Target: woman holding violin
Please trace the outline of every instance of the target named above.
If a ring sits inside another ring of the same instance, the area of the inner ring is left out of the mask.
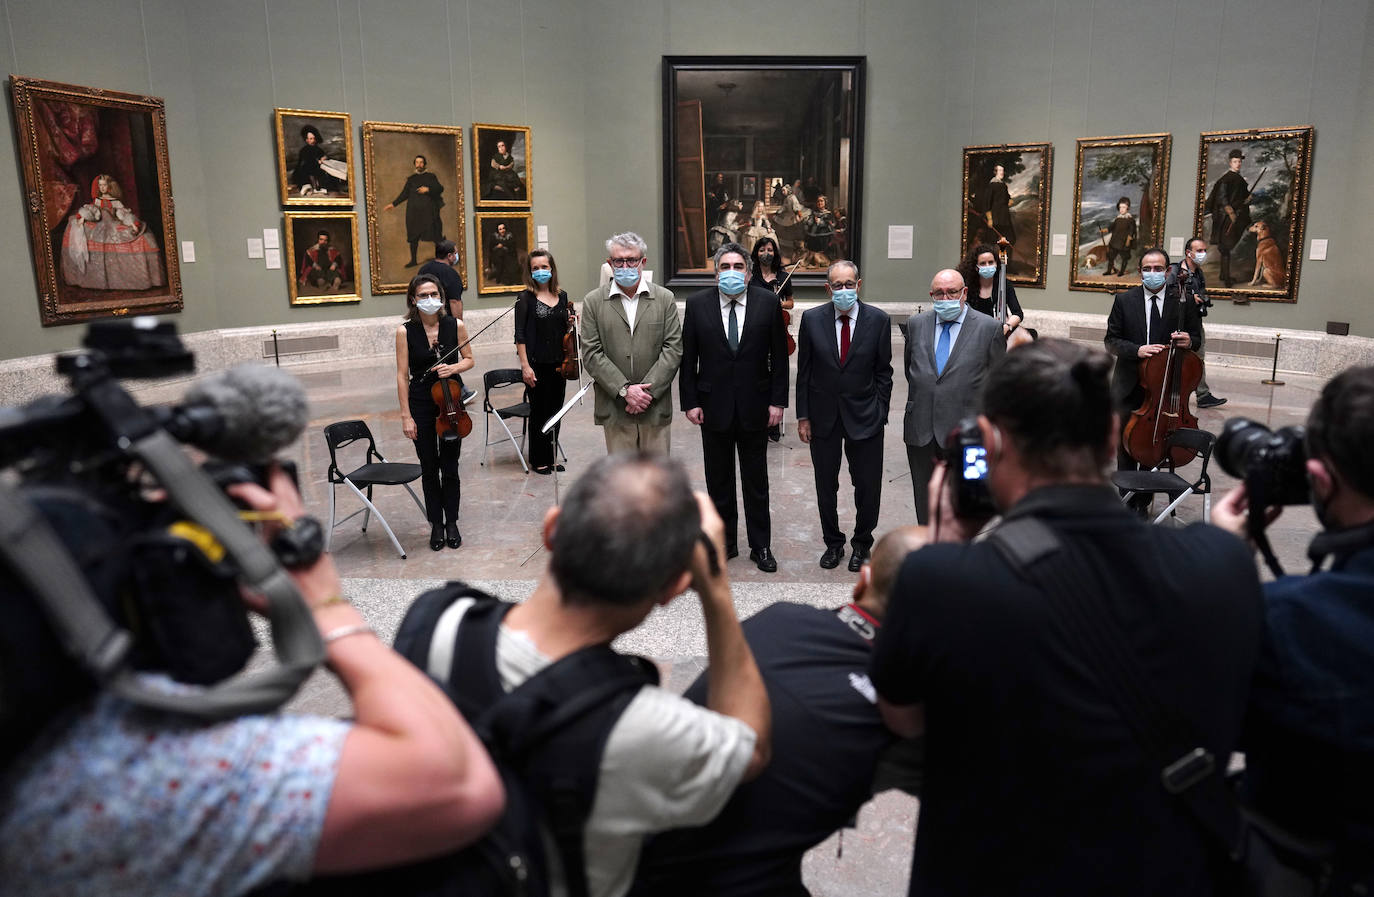
[[[422,471],[422,483],[427,514],[432,526],[430,548],[438,552],[444,545],[457,549],[463,542],[458,527],[460,488],[458,465],[462,437],[471,430],[471,422],[463,408],[457,376],[475,365],[464,324],[449,313],[441,284],[433,275],[422,274],[414,277],[407,288],[407,316],[396,332],[397,384],[404,436],[413,440]]]
[[[1002,268],[996,248],[988,243],[981,243],[974,246],[957,269],[968,286],[967,304],[973,309],[989,316],[997,316],[997,291]],[[1003,323],[1004,335],[1011,335],[1023,322],[1023,311],[1017,298],[1013,284],[1008,280],[1005,285],[1007,318]]]
[[[785,327],[787,331],[787,348],[789,356],[796,352],[796,343],[791,331],[791,319],[790,310],[794,308],[793,287],[788,273],[783,267],[777,240],[770,236],[763,236],[756,241],[751,252],[753,273],[749,285],[769,290],[779,297]],[[776,442],[781,438],[781,426],[771,426],[768,432],[769,440]]]
[[[548,475],[564,467],[556,464],[557,425],[549,434],[541,433],[545,424],[561,407],[564,401],[567,373],[577,379],[576,366],[579,359],[575,315],[566,293],[560,289],[555,259],[547,250],[537,249],[529,253],[525,264],[524,277],[527,288],[518,295],[515,306],[514,337],[523,379],[529,390],[530,413],[528,437],[529,443],[529,461],[536,474]]]

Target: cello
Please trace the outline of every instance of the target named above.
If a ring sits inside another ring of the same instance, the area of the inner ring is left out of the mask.
[[[1178,346],[1171,336],[1167,349],[1139,361],[1139,382],[1146,391],[1146,396],[1140,407],[1133,412],[1124,429],[1122,439],[1126,452],[1146,469],[1152,469],[1167,461],[1171,468],[1189,463],[1197,454],[1196,450],[1177,445],[1166,451],[1166,442],[1170,434],[1181,428],[1197,428],[1197,419],[1189,407],[1191,398],[1202,376],[1203,368],[1202,361],[1192,349]],[[1184,281],[1177,306],[1177,325],[1171,333],[1183,329],[1183,317],[1187,302],[1193,298],[1187,293],[1188,284]]]
[[[998,281],[996,287],[996,300],[994,304],[994,318],[1006,329],[1009,315],[1007,300],[1007,271],[1010,244],[1006,237],[999,235],[997,246],[999,265]],[[1018,324],[1014,329],[1005,333],[1004,338],[1009,350],[1033,341],[1032,335]]]
[[[789,310],[781,309],[784,325],[786,332],[787,352],[788,356],[795,354],[797,347],[796,341],[791,332],[791,315]],[[774,284],[773,291],[779,298],[789,279],[802,262],[800,258],[787,272],[785,276]]]

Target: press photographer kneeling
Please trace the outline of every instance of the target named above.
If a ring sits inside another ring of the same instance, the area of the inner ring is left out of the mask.
[[[1309,413],[1306,428],[1287,428],[1275,434],[1247,420],[1229,420],[1218,446],[1218,455],[1228,472],[1245,480],[1213,509],[1214,523],[1256,541],[1276,568],[1263,531],[1284,504],[1313,504],[1323,529],[1311,542],[1307,553],[1315,566],[1308,576],[1282,576],[1264,586],[1268,627],[1252,687],[1243,745],[1246,752],[1245,794],[1254,808],[1293,834],[1328,843],[1334,850],[1328,894],[1369,893],[1374,882],[1374,448],[1374,366],[1347,369],[1328,383]],[[1329,570],[1318,569],[1330,557]]]
[[[451,703],[430,680],[380,642],[341,593],[337,571],[303,522],[301,500],[291,478],[269,458],[297,438],[306,420],[304,394],[292,379],[263,368],[232,371],[196,386],[178,409],[142,409],[114,378],[188,372],[192,361],[170,326],[138,321],[93,326],[85,351],[58,359],[74,394],[45,397],[23,408],[0,409],[0,463],[22,479],[18,488],[0,484],[0,604],[7,614],[0,641],[0,889],[23,895],[240,895],[271,881],[381,866],[449,851],[480,836],[501,812],[503,792],[485,751]],[[355,704],[354,722],[275,713],[322,659],[339,678]],[[264,669],[240,673],[254,646],[245,606],[270,617],[276,661]],[[214,469],[239,507],[187,455],[172,434],[219,457]],[[258,521],[281,564],[240,518]]]

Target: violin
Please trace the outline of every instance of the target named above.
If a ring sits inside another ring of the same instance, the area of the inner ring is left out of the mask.
[[[787,352],[789,356],[796,354],[797,344],[790,331],[792,319],[789,309],[781,309],[783,319],[786,330]],[[773,284],[773,290],[775,294],[780,296],[789,279],[801,263],[799,259],[788,271],[785,276]]]
[[[566,380],[580,380],[580,351],[578,334],[575,322],[575,308],[571,300],[569,300],[568,328],[563,337],[563,359],[558,368],[558,373]]]
[[[1170,433],[1179,428],[1197,428],[1197,419],[1190,409],[1190,400],[1202,377],[1203,365],[1195,351],[1178,346],[1171,337],[1168,348],[1139,362],[1139,381],[1146,391],[1146,397],[1139,408],[1133,412],[1123,431],[1123,444],[1128,454],[1146,469],[1152,469],[1167,461],[1171,467],[1186,465],[1197,455],[1196,450],[1176,445],[1165,454],[1165,443]],[[1174,331],[1181,330],[1185,303],[1192,300],[1185,286],[1177,307],[1178,321]]]
[[[1006,280],[1010,242],[1004,237],[1000,237],[997,244],[999,263],[999,272],[994,309],[994,316],[1005,328],[1010,314],[1007,301],[1007,289]],[[1033,337],[1018,324],[1016,328],[1007,333],[1005,337],[1008,350],[1033,342]]]
[[[439,378],[431,389],[431,396],[440,411],[435,423],[436,433],[441,440],[464,438],[470,434],[473,426],[471,418],[464,408],[459,387],[453,378]]]

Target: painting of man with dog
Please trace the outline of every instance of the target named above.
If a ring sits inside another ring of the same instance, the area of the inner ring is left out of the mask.
[[[1010,246],[1007,269],[1008,279],[1017,284],[1044,287],[1045,277],[1052,146],[1048,144],[1002,144],[965,147],[963,153],[963,199],[961,244],[965,255],[978,243],[996,244],[1004,238]]]
[[[1170,134],[1152,134],[1078,139],[1075,178],[1075,204],[1077,211],[1073,224],[1070,289],[1115,292],[1137,274],[1138,255],[1146,248],[1162,245],[1171,150]]]
[[[1194,232],[1208,241],[1208,256],[1202,267],[1213,297],[1295,302],[1304,235],[1314,128],[1298,128],[1205,132],[1201,136]]]

